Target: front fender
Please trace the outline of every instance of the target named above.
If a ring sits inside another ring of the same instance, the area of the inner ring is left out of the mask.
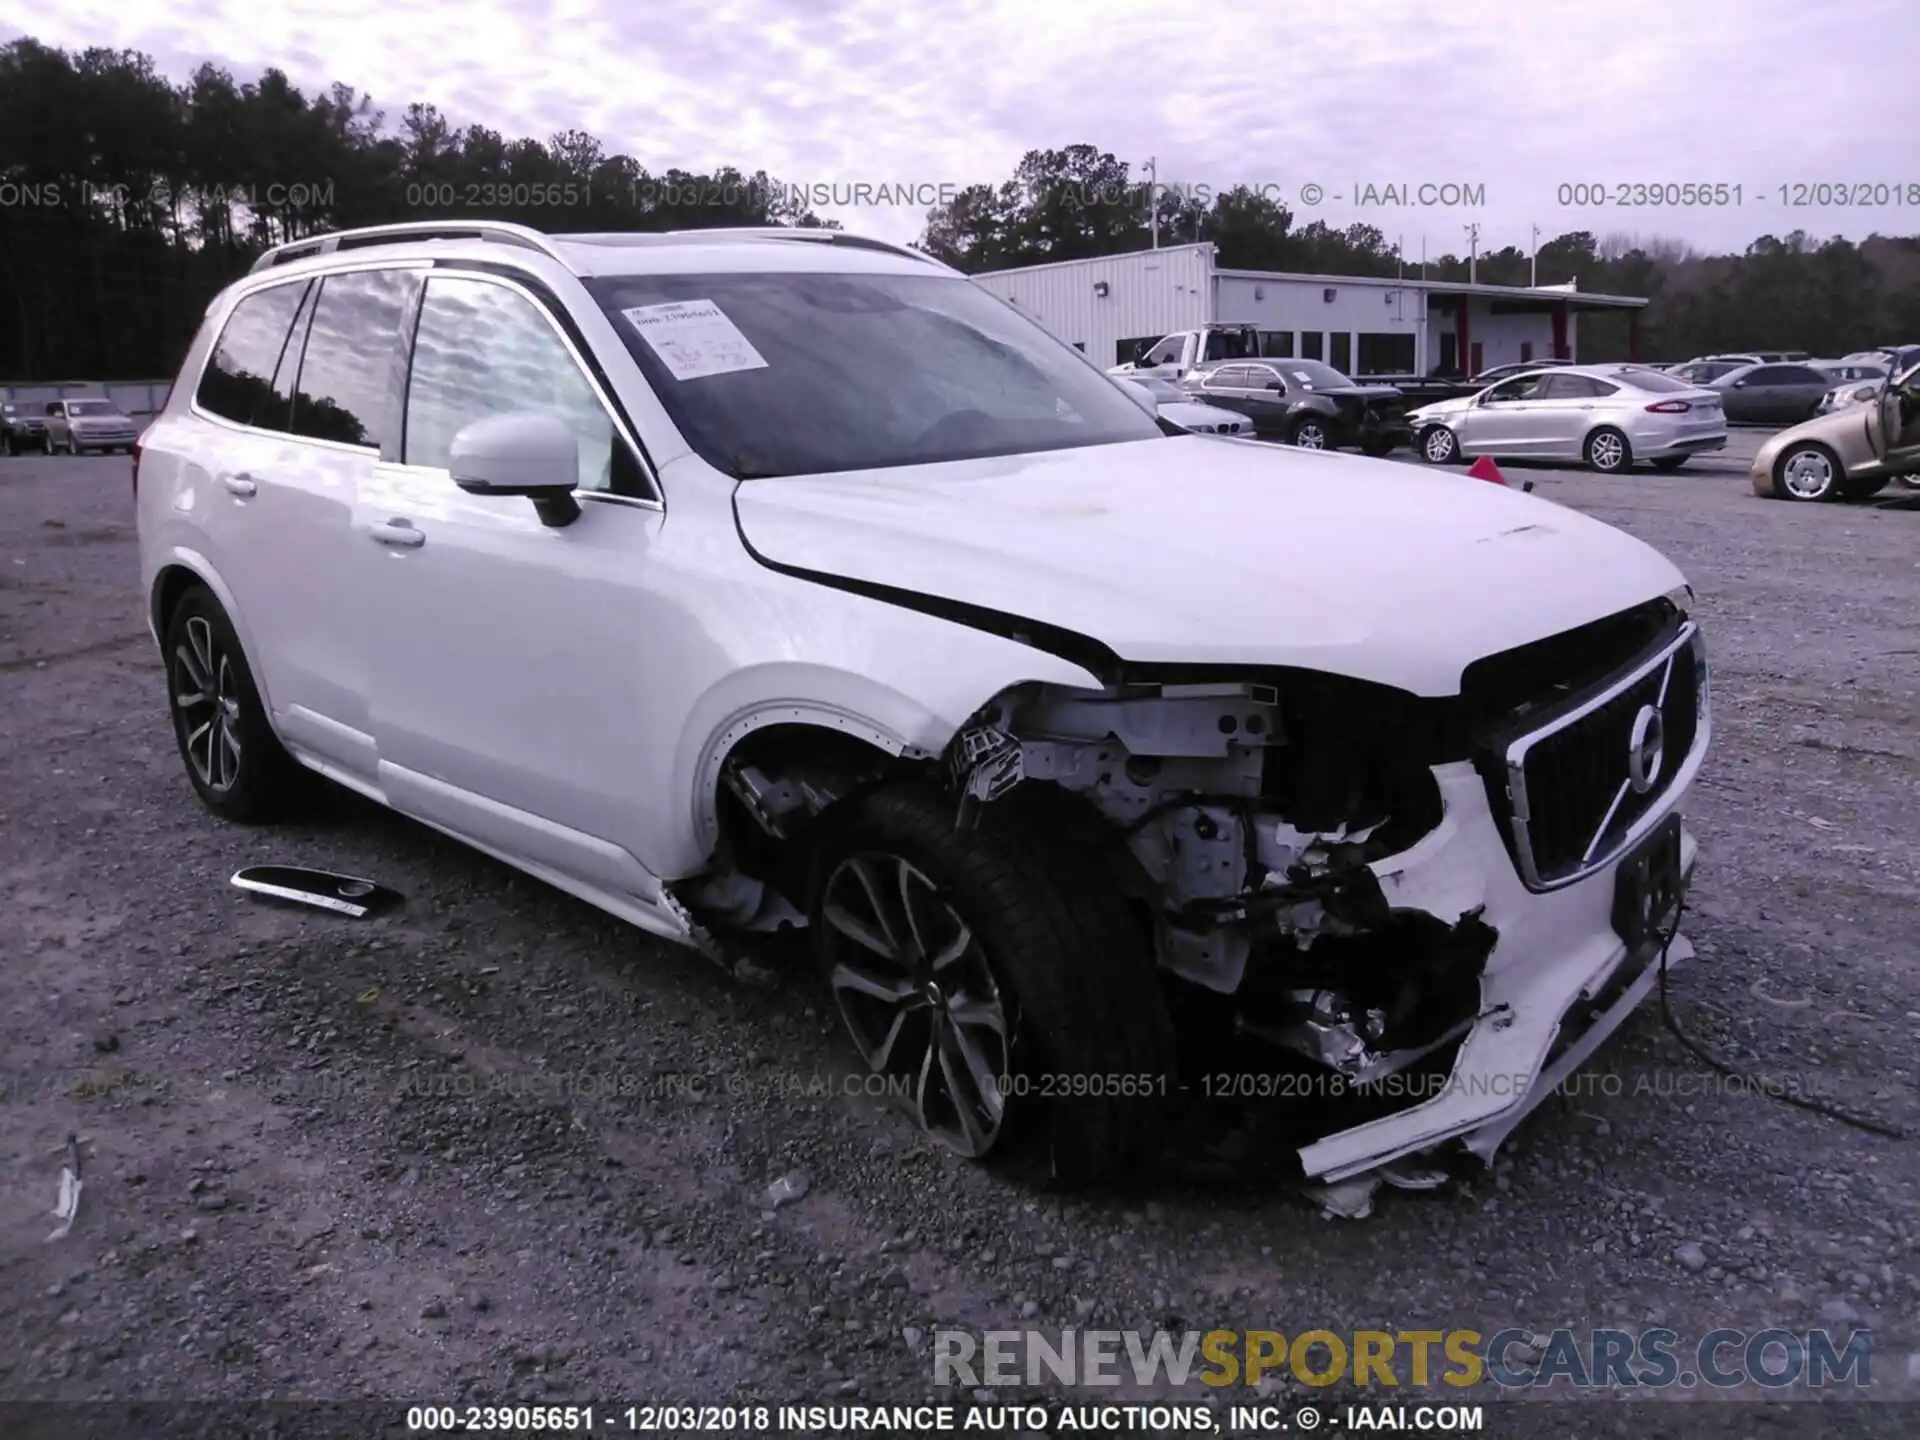
[[[850,735],[892,755],[927,756],[941,754],[961,725],[992,697],[1019,683],[1038,682],[1098,690],[1100,679],[1070,662],[999,637],[956,627],[912,656],[902,656],[896,673],[887,680],[822,663],[778,660],[733,671],[697,699],[678,742],[674,770],[677,792],[691,797],[694,839],[703,862],[719,839],[717,800],[726,756],[746,737],[768,725],[799,724]]]

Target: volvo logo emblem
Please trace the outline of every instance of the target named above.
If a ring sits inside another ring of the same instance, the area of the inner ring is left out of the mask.
[[[1630,786],[1634,793],[1643,795],[1649,792],[1659,780],[1664,762],[1664,720],[1657,706],[1649,704],[1641,707],[1634,719],[1628,740],[1627,771]]]

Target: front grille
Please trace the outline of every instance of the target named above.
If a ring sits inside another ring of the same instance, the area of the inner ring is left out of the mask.
[[[1661,813],[1704,735],[1707,693],[1704,654],[1698,629],[1689,622],[1609,678],[1552,707],[1521,735],[1509,735],[1497,752],[1483,755],[1482,770],[1522,879],[1533,889],[1547,889],[1568,883],[1617,859]]]

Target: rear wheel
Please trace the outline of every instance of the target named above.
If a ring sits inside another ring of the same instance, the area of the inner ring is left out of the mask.
[[[1585,447],[1585,461],[1589,467],[1602,473],[1621,473],[1630,469],[1633,462],[1630,446],[1625,433],[1610,426],[1597,429],[1588,437]]]
[[[1675,455],[1658,458],[1650,462],[1651,467],[1656,471],[1664,473],[1672,473],[1682,468],[1690,457],[1686,455]]]
[[[275,736],[235,632],[217,600],[205,586],[195,585],[180,598],[167,621],[166,640],[168,695],[178,747],[193,787],[204,804],[220,817],[249,824],[274,820],[293,808],[307,786],[306,772],[288,755]]]
[[[1830,500],[1839,491],[1844,471],[1835,454],[1824,446],[1813,442],[1806,442],[1788,448],[1776,463],[1774,474],[1774,492],[1777,497],[1791,501],[1814,502]]]
[[[1101,886],[1081,847],[1050,839],[1046,826],[1016,824],[1006,801],[986,808],[976,829],[956,829],[954,800],[929,786],[902,782],[857,800],[822,844],[811,927],[815,952],[849,1034],[871,1072],[886,1079],[886,1091],[931,1138],[966,1158],[998,1160],[1037,1153],[1060,1184],[1090,1184],[1156,1149],[1176,1076],[1172,1025],[1144,936]]]

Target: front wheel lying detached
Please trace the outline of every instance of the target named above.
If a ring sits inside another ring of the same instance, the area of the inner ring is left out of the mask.
[[[869,1068],[926,1134],[963,1157],[996,1160],[1039,1151],[1053,1180],[1071,1185],[1091,1183],[1156,1149],[1175,1083],[1173,1028],[1144,938],[1073,847],[1011,824],[1003,806],[989,807],[976,829],[956,830],[954,800],[931,787],[908,782],[866,795],[835,827],[822,852],[812,922],[815,950],[846,1027]]]

